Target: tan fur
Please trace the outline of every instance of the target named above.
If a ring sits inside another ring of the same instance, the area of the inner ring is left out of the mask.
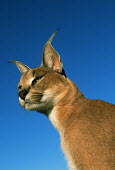
[[[28,110],[35,110],[42,113],[46,114],[52,123],[59,132],[61,140],[61,145],[64,152],[67,158],[69,163],[70,169],[75,170],[115,170],[114,144],[115,140],[114,135],[115,113],[115,105],[99,100],[92,100],[85,98],[83,94],[79,90],[73,82],[66,77],[63,71],[63,67],[59,55],[53,48],[49,42],[44,46],[43,57],[43,62],[41,66],[35,69],[31,69],[23,64],[17,61],[14,61],[23,75],[22,76],[19,83],[19,101],[22,107]],[[21,93],[25,90],[27,94]],[[36,77],[37,77],[41,77],[36,81]]]

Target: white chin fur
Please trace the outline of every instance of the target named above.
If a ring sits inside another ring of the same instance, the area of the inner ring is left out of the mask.
[[[19,97],[19,102],[22,107],[25,107],[25,101],[23,100]]]
[[[26,103],[25,106],[26,111],[27,110],[31,110],[29,111],[34,110],[38,110],[38,104],[34,104]]]

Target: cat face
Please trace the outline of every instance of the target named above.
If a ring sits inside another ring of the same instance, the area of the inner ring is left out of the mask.
[[[18,93],[20,105],[24,108],[28,110],[35,110],[43,113],[47,113],[50,109],[52,109],[56,102],[56,99],[59,94],[60,94],[67,83],[66,81],[67,81],[65,77],[57,72],[52,70],[52,69],[41,66],[42,67],[39,67],[34,69],[30,69],[25,73],[22,76],[18,85]]]

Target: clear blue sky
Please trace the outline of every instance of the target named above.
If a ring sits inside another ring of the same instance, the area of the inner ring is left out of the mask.
[[[39,113],[27,111],[19,106],[17,94],[17,84],[21,75],[14,64],[8,64],[7,62],[11,60],[18,60],[26,64],[32,68],[39,66],[41,63],[41,56],[43,47],[47,40],[57,27],[61,27],[62,28],[53,41],[53,45],[60,54],[63,61],[66,73],[69,78],[74,81],[86,97],[93,99],[98,98],[115,104],[115,0],[35,0],[9,0],[11,1],[5,0],[0,2],[0,68],[1,72],[0,85],[0,151],[0,170],[67,170],[67,163],[61,150],[59,136],[57,132],[46,117]]]

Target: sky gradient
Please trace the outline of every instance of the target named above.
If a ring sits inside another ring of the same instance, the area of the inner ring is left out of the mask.
[[[32,68],[39,66],[41,63],[42,52],[44,45],[56,28],[61,27],[60,31],[56,36],[52,44],[61,56],[67,76],[75,83],[85,96],[91,99],[101,99],[115,104],[115,0],[67,0],[27,0],[18,0],[12,1],[5,0],[0,2],[0,67],[1,73],[0,90],[1,88],[0,103],[1,108],[0,115],[0,170],[67,170],[67,162],[61,150],[59,135],[50,122],[44,115],[36,112],[27,111],[20,107],[18,102],[17,87],[18,82],[21,75],[14,63],[9,65],[8,61],[13,60],[18,60]]]

